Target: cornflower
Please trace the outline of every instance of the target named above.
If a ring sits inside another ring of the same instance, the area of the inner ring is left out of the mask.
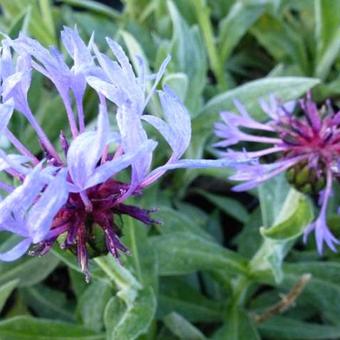
[[[118,215],[127,215],[148,225],[157,223],[151,216],[152,211],[126,204],[126,199],[133,195],[139,195],[169,169],[217,166],[226,166],[226,161],[180,159],[189,146],[191,134],[190,116],[178,97],[167,87],[157,92],[166,120],[145,113],[146,107],[165,71],[169,58],[165,60],[157,74],[152,76],[146,74],[144,64],[140,58],[142,75],[136,75],[123,49],[111,39],[106,40],[116,59],[112,60],[100,52],[92,39],[87,46],[76,30],[65,27],[61,34],[63,45],[73,61],[71,68],[65,61],[63,54],[54,47],[47,49],[37,41],[21,34],[15,41],[8,38],[2,41],[1,52],[1,74],[0,133],[5,135],[18,152],[11,155],[0,149],[0,170],[6,172],[9,178],[15,179],[16,186],[0,181],[0,189],[6,194],[0,203],[0,230],[16,234],[20,239],[12,249],[0,254],[0,261],[13,261],[28,252],[32,255],[45,255],[58,240],[62,249],[71,249],[77,256],[80,267],[88,281],[90,277],[88,266],[89,258],[89,245],[95,247],[95,229],[99,227],[105,238],[107,251],[117,258],[128,250],[119,238],[121,232],[114,218]],[[59,153],[31,111],[28,98],[32,72],[37,72],[48,78],[54,85],[64,105],[70,128],[70,137],[61,131]],[[34,130],[42,151],[35,155],[11,132],[8,126],[14,110],[25,117]],[[166,164],[151,170],[152,158],[157,142],[149,138],[143,126],[143,121],[155,127],[171,147],[172,153]],[[83,98],[89,84],[97,92],[99,104],[96,130],[86,128]],[[113,131],[110,125],[107,100],[112,101],[116,106],[116,114],[112,114],[118,128]],[[131,180],[127,183],[118,181],[117,174],[131,166]],[[146,91],[150,78],[155,80],[150,91]]]
[[[304,231],[304,242],[310,233],[314,230],[318,252],[322,254],[324,242],[331,250],[336,251],[336,246],[340,243],[329,230],[327,223],[327,206],[332,193],[332,184],[340,175],[339,161],[340,151],[340,112],[335,112],[328,101],[320,110],[309,94],[299,101],[302,114],[298,115],[294,114],[295,102],[283,104],[272,96],[269,102],[260,101],[262,109],[269,117],[269,121],[265,123],[258,122],[250,116],[243,105],[236,100],[235,103],[240,115],[230,112],[221,112],[222,122],[217,122],[215,126],[215,134],[223,140],[215,144],[219,148],[227,148],[240,142],[257,143],[265,148],[255,151],[237,151],[230,149],[220,152],[221,156],[234,161],[236,171],[229,179],[245,182],[235,186],[233,190],[242,191],[251,189],[281,173],[286,172],[288,181],[301,192],[313,195],[319,195],[320,214]]]

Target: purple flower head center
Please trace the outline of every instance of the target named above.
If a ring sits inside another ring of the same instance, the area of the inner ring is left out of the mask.
[[[87,247],[91,247],[98,254],[102,254],[104,249],[98,249],[96,237],[94,231],[94,227],[97,226],[101,228],[105,237],[106,248],[114,257],[119,258],[120,252],[127,252],[127,248],[122,244],[119,238],[120,234],[120,230],[115,221],[115,215],[126,214],[146,224],[158,223],[150,217],[150,210],[141,209],[135,206],[127,205],[119,202],[119,200],[129,187],[128,185],[117,181],[113,179],[110,179],[105,182],[90,188],[86,190],[86,195],[91,204],[91,210],[85,205],[80,193],[70,193],[66,203],[58,212],[53,221],[50,231],[50,237],[35,246],[31,254],[43,255],[49,250],[60,235],[64,234],[64,240],[61,246],[64,249],[70,249],[77,254],[78,260],[82,270],[85,273],[87,281],[89,279],[88,264],[88,251]]]
[[[339,125],[339,118],[330,107],[325,107],[320,112],[308,96],[307,98],[301,101],[301,105],[303,116],[297,117],[289,114],[279,117],[278,121],[272,125],[276,130],[282,142],[279,146],[283,148],[283,158],[290,159],[302,156],[303,158],[288,170],[287,176],[289,181],[299,190],[303,192],[317,194],[325,186],[327,174],[327,169],[331,169],[334,176],[339,173],[338,165],[338,161],[340,154],[340,135],[338,127]]]
[[[241,103],[235,102],[240,115],[229,112],[221,113],[222,122],[216,123],[215,130],[217,136],[222,140],[214,145],[221,148],[237,144],[241,142],[246,142],[250,145],[255,143],[266,147],[255,151],[237,151],[229,149],[220,152],[222,156],[241,163],[235,163],[236,173],[229,178],[244,182],[234,187],[236,191],[248,190],[255,187],[280,173],[285,172],[288,180],[293,186],[304,193],[318,195],[321,208],[319,217],[305,230],[305,236],[314,229],[319,252],[323,252],[323,243],[326,243],[333,251],[339,242],[331,233],[326,222],[327,216],[326,212],[329,199],[331,195],[333,180],[340,177],[339,161],[340,151],[340,112],[335,112],[329,102],[319,109],[309,93],[304,99],[300,100],[300,113],[294,113],[295,103],[282,104],[272,96],[269,102],[261,101],[260,103],[263,110],[271,119],[265,123],[257,122],[251,117]]]

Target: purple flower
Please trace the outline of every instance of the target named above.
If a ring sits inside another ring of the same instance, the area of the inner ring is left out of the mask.
[[[12,40],[6,39],[2,42],[1,75],[0,133],[6,136],[19,153],[8,155],[0,149],[0,170],[6,172],[9,179],[14,178],[20,183],[15,187],[6,182],[0,182],[0,188],[7,195],[0,203],[0,230],[8,231],[19,236],[20,240],[15,247],[0,255],[0,260],[11,261],[23,255],[30,248],[30,254],[44,255],[59,240],[63,249],[70,249],[77,254],[79,264],[87,279],[90,275],[88,270],[89,248],[96,250],[95,239],[95,228],[101,228],[107,251],[117,258],[128,249],[119,240],[120,231],[115,216],[125,214],[146,224],[155,223],[148,210],[125,204],[125,200],[132,195],[141,194],[143,189],[153,183],[168,170],[178,168],[211,167],[222,167],[228,165],[227,160],[180,160],[189,145],[191,134],[190,117],[186,109],[174,93],[168,88],[158,91],[165,119],[143,113],[163,74],[169,58],[165,60],[155,78],[144,74],[136,75],[125,53],[117,43],[108,39],[108,44],[117,60],[112,60],[100,52],[92,40],[87,46],[79,36],[77,31],[66,27],[62,33],[62,41],[74,64],[70,66],[66,63],[62,54],[55,48],[47,49],[34,40],[25,36]],[[31,111],[27,97],[32,72],[38,72],[52,81],[63,101],[70,125],[71,137],[67,138],[63,131],[60,135],[60,145],[63,152],[59,154]],[[45,158],[40,159],[24,146],[11,132],[8,125],[14,109],[20,112],[34,128]],[[172,150],[171,158],[163,165],[151,170],[152,155],[158,143],[148,137],[143,124],[150,124],[162,135]],[[99,107],[96,129],[86,128],[83,98],[88,83],[98,93]],[[116,104],[116,113],[113,117],[119,130],[111,131],[107,104],[107,99]],[[131,166],[131,180],[125,184],[117,180],[116,174]],[[155,79],[150,91],[146,93],[148,78]]]
[[[340,117],[340,112],[334,112],[328,102],[320,111],[309,95],[299,102],[303,116],[294,115],[295,102],[291,102],[283,105],[272,96],[267,104],[263,99],[260,103],[263,110],[271,119],[266,123],[261,123],[253,120],[239,102],[234,102],[241,115],[228,112],[221,113],[222,122],[216,123],[215,128],[216,135],[222,140],[214,145],[220,148],[227,147],[242,142],[259,143],[268,147],[254,151],[240,151],[228,149],[224,151],[219,151],[221,157],[233,160],[236,171],[230,179],[244,182],[232,188],[237,191],[249,190],[282,172],[286,172],[288,180],[299,190],[309,194],[320,195],[319,201],[321,208],[319,216],[305,231],[305,241],[311,230],[315,231],[316,240],[318,251],[322,254],[324,242],[335,252],[335,245],[340,243],[332,234],[328,228],[326,219],[328,202],[331,195],[333,180],[339,177],[340,135],[339,129]]]

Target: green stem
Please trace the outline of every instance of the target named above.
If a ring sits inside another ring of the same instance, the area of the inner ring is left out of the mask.
[[[130,237],[131,247],[132,254],[135,254],[132,257],[136,271],[138,280],[140,280],[141,283],[143,279],[141,266],[139,260],[139,253],[137,243],[135,227],[134,223],[133,223],[131,218],[129,218],[127,222],[128,224],[128,232]]]
[[[232,303],[231,301],[232,306],[239,306],[244,305],[246,296],[248,291],[248,289],[252,281],[248,278],[250,277],[243,276],[239,276],[234,286],[234,290],[232,298]]]
[[[105,257],[98,257],[94,259],[97,264],[105,273],[110,279],[116,283],[118,287],[123,288],[121,287],[128,286],[137,288],[141,288],[141,285],[129,271],[119,264],[113,259]]]
[[[39,0],[40,10],[42,15],[42,19],[46,25],[46,28],[47,26],[49,32],[53,38],[54,41],[56,41],[56,37],[55,26],[53,18],[51,5],[50,0]]]
[[[92,11],[99,14],[104,15],[115,20],[117,20],[122,15],[116,10],[115,10],[110,6],[105,5],[95,1],[89,0],[85,1],[81,0],[60,0],[64,3],[68,4],[72,6],[72,5]]]
[[[124,11],[130,19],[131,20],[133,21],[137,17],[135,9],[136,5],[137,5],[134,0],[129,0],[125,1],[125,6]]]
[[[223,65],[220,60],[214,40],[215,40],[211,23],[210,18],[210,10],[208,6],[204,4],[203,0],[191,0],[196,12],[197,17],[205,42],[212,71],[213,71],[217,81],[219,89],[222,91],[227,89],[227,85],[226,80],[224,76],[224,72]]]
[[[132,305],[137,295],[137,291],[142,288],[141,284],[137,281],[135,277],[129,271],[119,264],[114,259],[106,257],[99,257],[94,259],[97,265],[101,268],[111,281],[113,281],[119,290],[117,294],[120,298],[124,300],[128,306]]]

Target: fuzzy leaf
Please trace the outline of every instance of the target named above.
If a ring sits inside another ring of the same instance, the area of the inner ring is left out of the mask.
[[[123,301],[116,297],[111,298],[106,308],[104,317],[107,333],[107,340],[126,339],[133,340],[142,334],[146,332],[150,325],[156,310],[156,299],[152,289],[150,287],[140,291],[138,296],[132,305],[128,307],[125,305]]]

